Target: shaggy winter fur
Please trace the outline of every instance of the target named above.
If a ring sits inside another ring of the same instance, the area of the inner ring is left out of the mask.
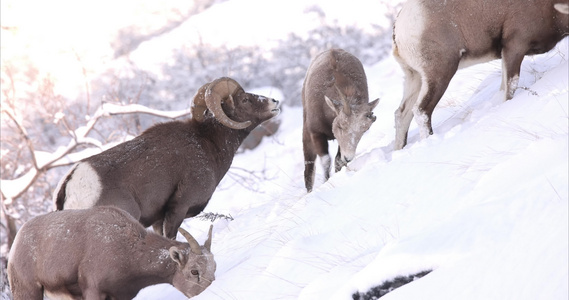
[[[304,175],[306,188],[309,193],[313,189],[316,157],[320,157],[325,173],[325,178],[329,179],[331,162],[328,150],[328,140],[337,139],[339,146],[335,161],[335,172],[339,170],[355,157],[356,148],[362,136],[370,127],[376,118],[373,114],[373,110],[380,100],[377,99],[369,103],[367,80],[362,64],[355,56],[341,49],[332,49],[321,53],[313,60],[307,72],[302,91],[303,115],[303,145],[305,165]]]
[[[189,243],[176,242],[148,231],[127,213],[117,208],[102,206],[84,210],[69,210],[49,213],[35,218],[25,223],[17,234],[10,253],[7,270],[11,289],[15,300],[42,300],[45,292],[56,300],[62,297],[70,297],[86,299],[132,299],[144,287],[160,283],[170,283],[188,297],[195,296],[207,288],[215,278],[216,263],[210,251],[211,243],[211,232],[204,246],[200,246],[187,232],[183,233]]]
[[[170,238],[174,238],[179,227],[184,219],[199,214],[207,204],[218,184],[227,172],[240,145],[253,129],[263,122],[275,116],[280,112],[279,101],[246,92],[234,82],[234,88],[224,95],[216,97],[227,117],[226,121],[237,128],[232,128],[224,125],[218,120],[220,113],[215,114],[206,107],[195,110],[201,112],[188,121],[175,121],[158,124],[148,129],[136,138],[118,145],[101,153],[82,160],[62,179],[53,196],[57,210],[86,208],[102,205],[112,205],[127,211],[145,227],[152,226],[156,232]],[[195,99],[217,94],[211,87],[214,83],[204,85],[196,95]],[[248,126],[241,130],[242,123]]]

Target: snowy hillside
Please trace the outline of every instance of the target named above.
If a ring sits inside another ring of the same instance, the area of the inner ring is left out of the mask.
[[[547,54],[526,58],[523,63],[519,86],[512,101],[504,102],[500,88],[502,62],[496,61],[459,70],[432,116],[434,135],[421,141],[414,121],[409,132],[409,143],[403,150],[392,151],[395,132],[393,115],[401,100],[403,80],[399,66],[391,56],[365,65],[371,99],[382,98],[374,111],[378,119],[360,141],[355,160],[324,183],[322,169],[317,169],[314,191],[308,195],[303,184],[302,107],[287,105],[297,100],[276,87],[253,82],[249,91],[277,98],[283,102],[280,130],[255,149],[240,153],[204,211],[232,217],[214,219],[212,251],[217,263],[216,280],[201,294],[191,299],[304,299],[351,299],[354,293],[363,292],[395,277],[431,270],[429,274],[386,295],[385,300],[432,299],[442,300],[471,299],[569,299],[569,38],[565,39]],[[210,1],[215,4],[181,23],[170,31],[142,42],[128,56],[115,60],[109,44],[102,44],[83,60],[94,74],[108,67],[119,73],[122,65],[131,65],[148,72],[149,76],[195,92],[194,81],[183,67],[178,78],[164,75],[165,65],[175,65],[174,52],[198,41],[211,45],[229,48],[254,45],[271,49],[291,33],[301,35],[325,23],[355,26],[363,31],[375,26],[389,29],[390,25],[386,11],[402,1],[355,0],[350,2],[364,10],[349,10],[338,1],[306,0],[273,1],[259,0]],[[171,286],[165,284],[145,288],[135,299],[185,299],[184,295]],[[195,217],[184,222],[183,226],[200,242],[204,242],[211,221]],[[75,72],[60,76],[59,82],[73,82],[62,88],[62,95],[77,95],[83,80]],[[79,53],[108,38],[105,34],[114,30],[103,26],[96,36],[82,30],[78,35],[86,39]],[[187,108],[189,101],[158,91],[165,103]],[[247,74],[237,74],[229,69],[212,71],[241,80],[250,79]],[[118,11],[109,11],[109,22],[126,22]],[[331,155],[335,156],[337,143],[330,142]],[[58,70],[60,62],[54,58],[50,67]],[[268,51],[249,55],[271,56]],[[68,26],[63,22],[49,32]],[[99,13],[86,20],[95,23]],[[54,45],[46,35],[45,45]],[[361,50],[353,45],[347,51]],[[268,73],[277,68],[267,65]],[[133,0],[125,9],[137,5]]]
[[[496,61],[459,71],[434,114],[434,135],[423,141],[418,141],[418,132],[411,127],[409,146],[400,151],[391,151],[394,137],[393,112],[400,102],[402,74],[392,57],[366,68],[372,97],[382,97],[380,104],[375,110],[378,119],[360,143],[356,160],[325,183],[318,179],[314,192],[306,195],[302,180],[301,108],[285,108],[281,116],[282,124],[278,133],[255,150],[236,156],[233,167],[262,172],[263,180],[248,189],[227,178],[204,211],[230,215],[235,219],[214,221],[214,240],[212,248],[218,265],[215,283],[194,299],[351,299],[353,292],[366,290],[394,277],[434,269],[430,274],[387,295],[384,299],[566,299],[569,295],[568,282],[568,198],[568,44],[566,38],[550,53],[525,59],[518,91],[512,100],[504,103],[500,90],[500,62]],[[183,298],[174,288],[164,285],[145,289],[136,299]],[[184,227],[204,239],[209,222],[194,218],[185,222]]]

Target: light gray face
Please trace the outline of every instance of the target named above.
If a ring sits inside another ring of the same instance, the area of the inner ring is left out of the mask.
[[[329,106],[336,111],[337,115],[332,124],[332,129],[334,136],[338,142],[342,156],[342,161],[346,163],[352,160],[355,156],[357,146],[362,136],[371,126],[376,119],[373,113],[375,107],[379,102],[379,98],[369,103],[355,104],[349,105],[349,108],[344,107],[344,105],[341,101],[331,100],[326,96],[326,100]]]
[[[190,298],[199,294],[205,290],[215,279],[216,264],[213,255],[203,247],[202,248],[203,255],[195,255],[188,249],[185,266],[178,266],[183,268],[177,272],[174,277],[173,284],[174,287],[184,293],[184,295]]]

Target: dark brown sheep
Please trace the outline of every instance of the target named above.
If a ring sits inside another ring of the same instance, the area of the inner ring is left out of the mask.
[[[98,154],[85,159],[75,165],[61,181],[53,196],[57,210],[88,208],[97,205],[111,205],[124,209],[146,227],[153,225],[155,232],[174,239],[178,228],[184,219],[198,214],[204,209],[220,181],[227,172],[240,145],[253,129],[263,122],[275,116],[280,112],[279,101],[266,97],[248,93],[233,79],[221,78],[201,87],[195,96],[192,111],[192,119],[184,121],[175,121],[158,124],[150,128],[137,137]]]

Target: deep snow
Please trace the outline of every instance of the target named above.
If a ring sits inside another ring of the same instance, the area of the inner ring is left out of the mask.
[[[375,110],[378,119],[359,144],[356,159],[324,183],[319,169],[314,191],[307,195],[304,188],[301,135],[302,108],[285,106],[280,117],[280,130],[254,150],[237,155],[231,169],[204,211],[233,216],[233,220],[215,220],[212,250],[217,262],[216,281],[195,299],[350,299],[355,291],[364,291],[393,277],[434,269],[430,274],[386,295],[387,299],[569,299],[569,237],[568,42],[567,37],[550,53],[525,59],[520,80],[520,87],[511,101],[505,102],[499,89],[501,77],[499,60],[458,71],[433,116],[434,135],[420,142],[416,126],[412,124],[408,147],[393,152],[394,129],[393,113],[399,104],[402,92],[402,73],[392,57],[366,67],[371,99],[382,98]],[[321,12],[346,24],[386,24],[380,17],[383,4],[370,0],[355,1],[363,13],[351,13],[336,2],[292,0],[268,6],[264,0],[234,0],[219,3],[169,34],[144,43],[130,57],[135,65],[157,72],[175,48],[207,30],[208,43],[225,42],[234,46],[232,38],[252,44],[271,44],[289,32],[317,26]],[[158,285],[143,290],[136,299],[186,299],[170,285]],[[205,240],[210,222],[192,217],[182,225],[200,241]],[[220,32],[221,21],[232,17],[241,9],[244,15],[230,26],[231,32]],[[287,101],[278,89],[267,87],[253,91]],[[98,37],[82,32],[78,35],[91,40]],[[335,155],[336,143],[330,143],[331,155]],[[46,46],[54,41],[46,37]],[[312,5],[322,10],[306,9]],[[66,35],[61,40],[74,41]],[[121,19],[113,14],[110,20]]]
[[[282,124],[277,134],[263,142],[257,149],[236,156],[232,167],[262,172],[263,179],[250,189],[225,179],[204,211],[233,215],[234,221],[218,220],[214,222],[213,250],[218,266],[215,283],[194,299],[350,299],[355,291],[364,291],[394,277],[433,268],[432,273],[386,295],[384,299],[565,299],[569,298],[568,255],[569,220],[568,209],[568,45],[566,38],[550,53],[525,59],[519,88],[511,101],[505,102],[499,89],[501,77],[500,62],[495,61],[459,71],[434,114],[433,124],[435,135],[419,142],[416,126],[411,127],[409,145],[403,150],[392,152],[393,114],[402,94],[402,73],[392,57],[366,68],[371,98],[382,97],[375,111],[378,119],[360,143],[355,160],[324,184],[321,169],[314,191],[306,195],[303,184],[303,166],[301,137],[302,109],[286,107],[280,117]],[[144,289],[136,299],[183,298],[172,286],[162,285]],[[203,240],[210,222],[195,218],[186,220],[183,226]],[[276,92],[267,87],[264,92]]]

